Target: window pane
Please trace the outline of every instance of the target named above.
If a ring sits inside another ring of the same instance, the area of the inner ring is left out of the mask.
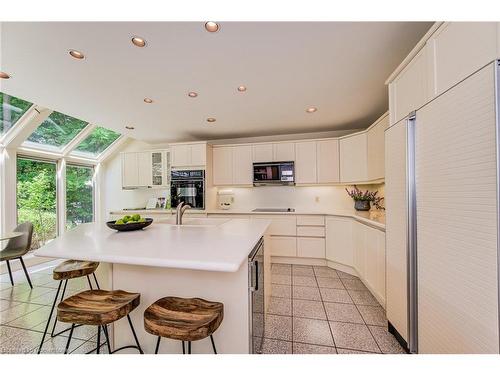
[[[87,126],[87,122],[74,118],[58,112],[52,112],[50,116],[33,132],[27,140],[28,142],[35,143],[39,145],[46,145],[52,147],[61,148],[66,145],[82,131]]]
[[[55,163],[27,159],[18,157],[17,162],[17,210],[18,224],[27,221],[34,223],[34,231],[32,245],[32,249],[36,249],[56,237],[57,231],[56,196],[56,167]]]
[[[33,104],[18,98],[0,92],[0,135],[6,133],[17,121],[31,106]]]
[[[97,156],[103,152],[107,148],[116,140],[120,137],[120,134],[108,129],[101,127],[96,127],[89,135],[89,136],[80,143],[75,150],[80,153],[90,154],[92,156]]]
[[[93,190],[93,177],[94,169],[90,167],[67,165],[66,170],[66,228],[69,229],[73,228],[82,223],[92,222],[94,217]]]

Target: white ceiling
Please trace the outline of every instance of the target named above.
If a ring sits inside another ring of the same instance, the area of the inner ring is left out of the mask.
[[[387,88],[384,81],[429,28],[432,23],[304,22],[223,22],[218,33],[207,33],[202,22],[102,22],[76,23],[2,23],[0,70],[10,73],[12,78],[1,82],[1,91],[26,99],[42,106],[110,128],[148,142],[163,142],[176,140],[213,139],[365,128],[388,109]],[[137,48],[129,42],[132,35],[144,37],[149,44],[144,48]],[[87,57],[83,60],[72,59],[68,53],[69,48],[79,50]],[[307,106],[317,106],[318,112],[311,114],[305,113]],[[235,89],[242,84],[248,87],[247,93],[240,93]],[[196,91],[200,95],[194,99],[187,96],[188,91]],[[154,98],[154,104],[144,104],[144,97]],[[135,125],[135,131],[125,131],[124,125]],[[208,116],[218,120],[212,125],[205,121]]]

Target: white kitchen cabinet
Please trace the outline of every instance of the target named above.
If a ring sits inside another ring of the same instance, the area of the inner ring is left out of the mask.
[[[232,148],[232,165],[233,185],[252,185],[253,181],[253,166],[252,145],[240,145]]]
[[[385,169],[384,165],[385,161],[385,137],[384,133],[388,126],[389,122],[389,118],[388,114],[382,118],[373,126],[367,131],[367,172],[368,174],[367,179],[371,181],[384,178],[385,174]]]
[[[139,152],[137,154],[138,176],[138,186],[152,186],[152,163],[151,152]]]
[[[128,152],[121,154],[122,174],[122,189],[161,187],[168,186],[169,180],[169,152],[164,150],[154,150],[152,151]]]
[[[290,142],[286,143],[277,143],[273,144],[273,160],[276,161],[294,161],[295,159],[295,144]]]
[[[356,270],[363,280],[366,274],[365,265],[366,256],[365,254],[367,245],[366,242],[366,232],[367,230],[365,225],[355,221],[353,230],[354,236],[354,252],[353,256],[354,266]]]
[[[174,144],[170,145],[171,159],[171,163],[172,167],[204,167],[206,164],[206,159],[207,147],[206,143],[194,143],[192,144]]]
[[[271,143],[267,143],[269,144],[257,144],[252,146],[253,152],[253,162],[270,162],[274,160],[273,144]]]
[[[367,167],[367,133],[360,133],[340,139],[340,178],[342,183],[364,182],[368,180]]]
[[[355,266],[354,265],[353,255],[354,251],[354,247],[353,226],[355,223],[352,219],[339,217],[328,217],[326,220],[326,259],[338,263],[351,267]]]
[[[325,238],[305,237],[297,237],[297,256],[305,258],[314,258],[325,259]]]
[[[498,41],[498,22],[446,22],[437,30],[427,42],[433,55],[433,95],[439,95],[480,68],[499,57],[498,50],[499,46]]]
[[[213,185],[231,185],[233,182],[233,151],[231,147],[215,147],[212,154],[213,160]]]
[[[300,226],[324,226],[325,224],[325,219],[323,215],[301,215],[297,216],[297,225]]]
[[[328,183],[338,183],[340,179],[339,143],[338,139],[331,139],[329,140],[325,140],[317,141],[317,182],[321,184]]]
[[[316,141],[307,141],[305,142],[297,142],[295,145],[296,154],[295,167],[295,182],[298,184],[313,184],[317,182],[317,160]]]
[[[270,236],[271,248],[271,256],[295,257],[297,256],[297,244],[296,237],[280,237]]]
[[[277,236],[296,236],[296,217],[291,215],[290,216],[280,215],[252,215],[251,218],[253,220],[270,220],[271,224],[269,228],[269,234]]]
[[[323,226],[297,226],[297,236],[306,237],[325,237],[325,227]]]
[[[122,187],[124,188],[137,187],[139,179],[138,174],[138,166],[137,153],[121,153],[122,177]]]
[[[164,166],[168,163],[166,153],[163,151],[151,151],[151,160],[152,180],[151,184],[155,187],[163,186],[167,185],[167,180],[168,179],[167,170],[169,169]]]

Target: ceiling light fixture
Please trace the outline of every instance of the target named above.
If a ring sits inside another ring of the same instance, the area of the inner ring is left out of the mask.
[[[0,78],[3,79],[9,79],[11,77],[8,73],[1,71],[0,72]]]
[[[78,59],[84,59],[84,54],[76,50],[70,50],[69,53],[73,58]]]
[[[126,126],[124,127],[128,130],[133,130],[136,129],[132,126]]]
[[[306,110],[307,113],[313,113],[317,111],[317,108],[315,107],[308,107]]]
[[[206,121],[210,123],[213,123],[217,120],[215,118],[209,117]]]
[[[198,96],[199,95],[195,92],[189,92],[188,95],[189,97],[194,98]]]
[[[138,47],[145,47],[146,45],[146,40],[140,37],[136,36],[133,36],[131,40],[134,45]]]
[[[154,101],[150,98],[146,97],[145,99],[144,97],[144,102],[148,104],[154,103],[152,102]]]
[[[219,30],[219,26],[216,22],[212,21],[209,21],[205,23],[205,29],[209,32],[217,32]]]
[[[246,86],[241,85],[238,87],[238,91],[241,92],[245,92],[247,90]]]

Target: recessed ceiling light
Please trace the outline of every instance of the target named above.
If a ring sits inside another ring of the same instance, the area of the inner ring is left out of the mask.
[[[144,102],[148,104],[154,103],[152,102],[154,101],[150,98],[146,98],[148,97],[144,98]]]
[[[241,92],[245,92],[247,90],[246,86],[245,86],[242,85],[238,87],[238,91]]]
[[[70,50],[69,53],[73,58],[80,59],[84,59],[84,54],[76,50]]]
[[[136,129],[132,126],[126,126],[124,127],[128,130],[133,130]]]
[[[209,32],[217,32],[219,30],[219,26],[216,22],[212,21],[209,21],[205,23],[205,29]]]
[[[315,107],[308,107],[306,110],[307,113],[313,113],[317,111],[317,108]]]
[[[140,37],[136,36],[133,36],[131,40],[134,45],[138,47],[145,47],[146,45],[146,40]]]
[[[194,98],[198,96],[199,95],[195,92],[190,92],[189,91],[188,96]]]
[[[210,123],[213,123],[217,120],[215,118],[209,117],[206,121]]]
[[[2,71],[0,71],[0,78],[3,79],[9,79],[10,77],[10,75]]]

